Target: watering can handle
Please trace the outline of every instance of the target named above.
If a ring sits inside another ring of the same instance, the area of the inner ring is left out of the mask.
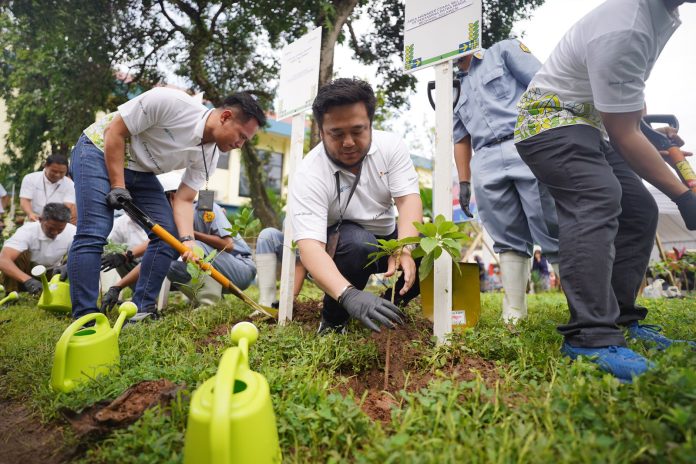
[[[218,463],[231,463],[229,444],[230,429],[229,418],[230,401],[233,391],[236,376],[239,369],[246,367],[247,361],[246,355],[247,339],[241,339],[239,347],[234,347],[226,350],[220,362],[216,377],[213,396],[212,414],[210,428],[210,441],[212,461]]]
[[[109,322],[106,316],[100,313],[92,313],[81,317],[70,324],[60,337],[57,343],[55,352],[51,378],[53,390],[61,390],[65,387],[64,383],[65,375],[65,368],[68,346],[70,340],[76,332],[80,330],[85,324],[94,320],[98,329],[105,330],[110,330]]]

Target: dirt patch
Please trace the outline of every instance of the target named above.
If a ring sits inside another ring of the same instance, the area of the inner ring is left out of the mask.
[[[429,370],[424,366],[422,357],[425,350],[433,347],[431,322],[421,318],[416,318],[397,330],[384,330],[380,333],[373,333],[370,337],[377,344],[380,363],[368,370],[356,373],[342,372],[345,381],[337,386],[337,390],[344,395],[351,391],[365,413],[375,420],[389,421],[392,407],[399,407],[399,402],[396,398],[399,391],[404,390],[411,392],[427,388],[430,381],[436,378],[450,378],[456,381],[470,381],[480,376],[488,387],[493,387],[500,379],[497,366],[493,363],[477,357],[459,357],[449,360],[448,364],[435,370]],[[390,366],[386,389],[384,369],[388,342],[390,346]]]
[[[308,301],[296,301],[293,306],[293,322],[298,324],[310,332],[316,332],[317,329],[321,320],[321,314],[323,306],[323,302],[320,300],[310,300]]]
[[[21,404],[13,401],[0,401],[0,451],[0,464],[15,464],[19,463],[28,464],[50,464],[66,462],[74,453],[75,449],[66,449],[64,444],[63,429],[55,424],[45,424]]]
[[[108,433],[116,428],[120,428],[130,425],[140,418],[146,410],[154,406],[167,404],[174,398],[183,385],[177,384],[165,379],[150,381],[143,381],[132,386],[112,402],[100,402],[78,413],[68,410],[61,411],[63,415],[71,426],[78,437],[98,437]]]

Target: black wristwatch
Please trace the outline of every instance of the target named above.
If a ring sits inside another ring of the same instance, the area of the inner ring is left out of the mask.
[[[187,235],[185,236],[180,237],[180,241],[182,242],[191,241],[195,240],[193,236]]]

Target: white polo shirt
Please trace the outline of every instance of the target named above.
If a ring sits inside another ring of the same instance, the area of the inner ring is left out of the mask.
[[[4,243],[4,247],[11,248],[20,252],[30,250],[32,263],[43,265],[49,268],[60,265],[62,258],[67,254],[72,242],[77,228],[73,224],[68,223],[63,231],[54,239],[50,239],[43,233],[40,222],[30,222],[22,225],[15,233],[15,234]]]
[[[126,214],[124,214],[115,219],[112,230],[107,239],[117,243],[127,245],[128,249],[132,250],[136,246],[148,240],[147,233],[135,222]]]
[[[290,188],[290,196],[294,234],[293,240],[312,239],[325,243],[327,227],[336,224],[340,217],[335,172],[339,173],[341,211],[346,210],[342,219],[357,223],[376,236],[386,236],[395,230],[395,216],[392,199],[411,194],[419,194],[418,177],[405,144],[401,137],[392,133],[375,130],[372,133],[372,144],[363,162],[361,176],[352,198],[346,209],[346,205],[351,188],[355,179],[355,175],[336,166],[327,156],[323,143],[318,145],[307,154],[298,167],[296,176]]]
[[[1,183],[0,185],[0,213],[1,215],[4,211],[4,209],[2,205],[2,201],[1,201],[7,194],[7,192],[2,185]]]
[[[515,133],[515,142],[520,141],[552,128],[566,125],[587,124],[604,131],[599,111],[609,113],[621,113],[642,110],[645,104],[644,97],[645,83],[660,53],[674,32],[681,23],[676,9],[672,12],[667,10],[662,0],[608,0],[593,10],[571,27],[535,76],[518,104],[519,116]]]
[[[51,183],[45,175],[44,170],[28,174],[23,178],[20,189],[20,198],[25,198],[31,200],[33,212],[40,215],[44,207],[48,203],[63,203],[76,204],[74,184],[72,180],[66,176],[55,183]]]
[[[199,190],[205,185],[205,176],[204,155],[210,177],[215,170],[220,153],[213,142],[201,146],[205,123],[212,110],[207,108],[198,101],[181,90],[161,87],[156,87],[119,106],[117,112],[108,114],[86,129],[84,133],[99,149],[104,150],[104,130],[118,112],[131,135],[127,148],[127,159],[126,168],[136,171],[161,174],[178,169],[185,169],[182,179],[183,183],[195,190]]]

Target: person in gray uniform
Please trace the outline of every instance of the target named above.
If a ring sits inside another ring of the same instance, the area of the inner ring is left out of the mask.
[[[499,42],[488,49],[460,58],[457,63],[461,85],[461,93],[454,109],[454,156],[460,183],[459,201],[464,213],[473,218],[469,208],[472,180],[481,221],[494,242],[494,250],[500,254],[500,263],[504,293],[502,316],[505,321],[514,323],[527,316],[526,288],[530,273],[531,258],[534,244],[538,244],[558,275],[558,228],[554,202],[545,187],[541,186],[529,168],[521,159],[513,143],[514,130],[517,117],[516,103],[541,65],[522,42],[510,39]]]
[[[194,217],[194,237],[197,245],[203,249],[206,256],[217,250],[217,254],[212,263],[215,268],[235,285],[242,290],[246,289],[253,281],[256,275],[256,268],[250,248],[240,235],[232,237],[228,229],[232,227],[220,205],[213,204],[213,212],[196,209]],[[195,299],[201,304],[212,304],[221,298],[222,286],[209,275],[204,275],[202,288],[198,292]],[[187,284],[191,281],[191,277],[186,268],[186,264],[182,261],[176,261],[171,264],[167,276],[174,284]]]

